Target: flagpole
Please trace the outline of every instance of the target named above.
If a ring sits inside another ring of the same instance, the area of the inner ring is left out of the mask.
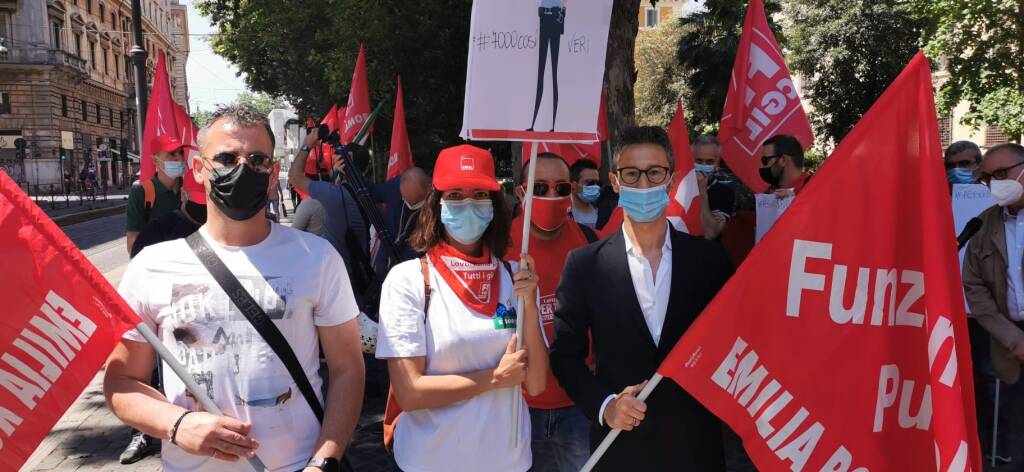
[[[602,441],[589,458],[582,468],[580,472],[590,472],[596,465],[603,455],[622,431],[621,429],[613,429]],[[662,375],[656,372],[650,379],[641,391],[636,398],[641,401],[645,401],[650,394],[663,378]]]
[[[225,416],[222,411],[208,396],[205,390],[200,387],[182,365],[164,345],[158,337],[144,321],[135,326],[139,332],[149,343],[163,360],[182,381],[186,387],[196,398],[207,412],[219,416]],[[251,466],[258,472],[269,470],[256,455],[248,460]]]
[[[521,250],[521,254],[528,254],[533,195],[535,179],[538,143],[532,142],[526,182],[526,189],[523,206],[523,224]],[[512,417],[513,421],[512,438],[513,448],[518,448],[519,424],[519,419],[521,407],[521,387],[513,388],[512,399]],[[518,296],[516,315],[516,351],[522,349],[523,341],[523,315],[525,308],[525,298]],[[519,268],[522,270],[522,260]]]

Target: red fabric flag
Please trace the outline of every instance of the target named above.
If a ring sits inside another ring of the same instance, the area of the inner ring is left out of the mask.
[[[191,161],[194,156],[198,155],[198,144],[197,140],[198,130],[189,114],[179,104],[174,104],[175,119],[178,129],[178,138],[181,143],[192,146],[192,148],[185,148],[185,153],[186,171],[183,177],[183,187],[188,192],[190,200],[196,203],[202,204],[206,204],[205,190],[203,186],[195,180],[195,177],[191,170]]]
[[[38,208],[4,172],[0,172],[0,257],[4,262],[4,270],[0,272],[0,283],[4,296],[4,314],[0,319],[0,446],[0,470],[18,470],[98,372],[123,333],[141,321],[97,270],[43,211]]]
[[[311,176],[318,174],[318,163],[320,171],[331,172],[333,156],[333,147],[326,143],[322,143],[319,147],[312,148],[307,158],[304,173]],[[342,123],[345,107],[339,107],[335,104],[331,108],[324,116],[319,123],[327,125],[329,132],[333,132],[339,129],[339,124]]]
[[[334,130],[338,129],[338,124],[343,120],[339,120],[338,109],[337,103],[330,108],[330,109],[325,115],[320,122],[320,124],[327,124],[329,131],[333,132]]]
[[[602,142],[609,139],[609,135],[607,119],[606,102],[603,88],[598,113],[598,127],[599,141],[587,144],[581,143],[573,144],[577,147],[584,153],[592,157],[590,158],[600,165],[602,150]]]
[[[676,381],[737,432],[759,470],[858,471],[982,471],[975,416],[971,360],[950,199],[940,156],[941,152],[928,60],[920,52],[837,148],[817,174],[678,343],[657,372]],[[886,162],[867,175],[861,171],[868,162]]]
[[[813,134],[796,89],[765,15],[763,0],[751,0],[747,10],[720,126],[718,138],[722,145],[722,155],[729,167],[749,188],[758,193],[766,191],[768,186],[759,175],[762,142],[776,134],[787,134],[795,136],[806,150],[813,142]]]
[[[392,135],[386,178],[388,180],[398,176],[403,172],[413,166],[412,154],[405,121],[405,117],[403,93],[400,76],[397,79],[398,83],[397,90],[396,106],[394,116]]]
[[[690,143],[681,100],[677,104],[677,110],[667,130],[675,160],[675,170],[676,182],[670,192],[671,198],[666,214],[669,221],[674,225],[676,229],[694,235],[703,235],[703,228],[701,222],[701,200],[696,175],[695,164]]]
[[[365,45],[361,44],[354,71],[346,109],[346,117],[342,125],[341,140],[343,144],[348,144],[353,140],[371,113],[371,108],[369,96],[365,54]]]
[[[165,54],[163,50],[159,50],[157,56],[157,63],[146,116],[140,160],[140,179],[145,180],[152,178],[156,171],[153,159],[152,143],[155,137],[169,134],[177,135],[179,128],[177,124],[174,107],[176,104],[171,95],[171,90],[165,63]]]

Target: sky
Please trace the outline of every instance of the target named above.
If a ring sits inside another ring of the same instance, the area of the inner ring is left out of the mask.
[[[216,32],[210,21],[193,7],[194,0],[180,0],[188,9],[188,24],[190,35],[189,40],[190,52],[186,64],[186,79],[188,84],[190,109],[193,113],[198,110],[212,110],[217,104],[232,102],[238,94],[246,89],[243,78],[236,76],[239,69],[212,51],[207,35]]]

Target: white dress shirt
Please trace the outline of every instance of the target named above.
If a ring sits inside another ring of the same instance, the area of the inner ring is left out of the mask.
[[[1019,214],[1015,215],[1004,209],[1004,225],[1007,254],[1007,278],[1008,284],[1007,297],[1008,317],[1015,321],[1024,321],[1024,279],[1022,275],[1022,258],[1024,258],[1024,220]]]
[[[640,250],[633,243],[623,227],[627,260],[631,278],[637,299],[649,330],[656,346],[660,344],[660,338],[666,315],[668,302],[670,295],[672,271],[672,256],[671,231],[666,224],[666,236],[662,247],[660,263],[656,275],[647,258],[640,254]],[[607,396],[599,411],[599,421],[603,426],[603,412],[615,394]]]

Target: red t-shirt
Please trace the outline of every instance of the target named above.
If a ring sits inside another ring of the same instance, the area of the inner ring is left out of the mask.
[[[552,240],[544,240],[531,236],[528,251],[535,261],[540,295],[539,313],[546,339],[549,345],[554,339],[554,315],[556,304],[556,291],[569,251],[588,244],[586,238],[579,226],[572,219],[567,219],[558,237]],[[549,368],[548,374],[547,387],[540,395],[532,396],[524,393],[529,408],[550,409],[572,406],[573,402],[560,386]],[[521,215],[512,222],[511,242],[512,248],[505,257],[510,260],[517,260],[521,251],[523,219]]]

